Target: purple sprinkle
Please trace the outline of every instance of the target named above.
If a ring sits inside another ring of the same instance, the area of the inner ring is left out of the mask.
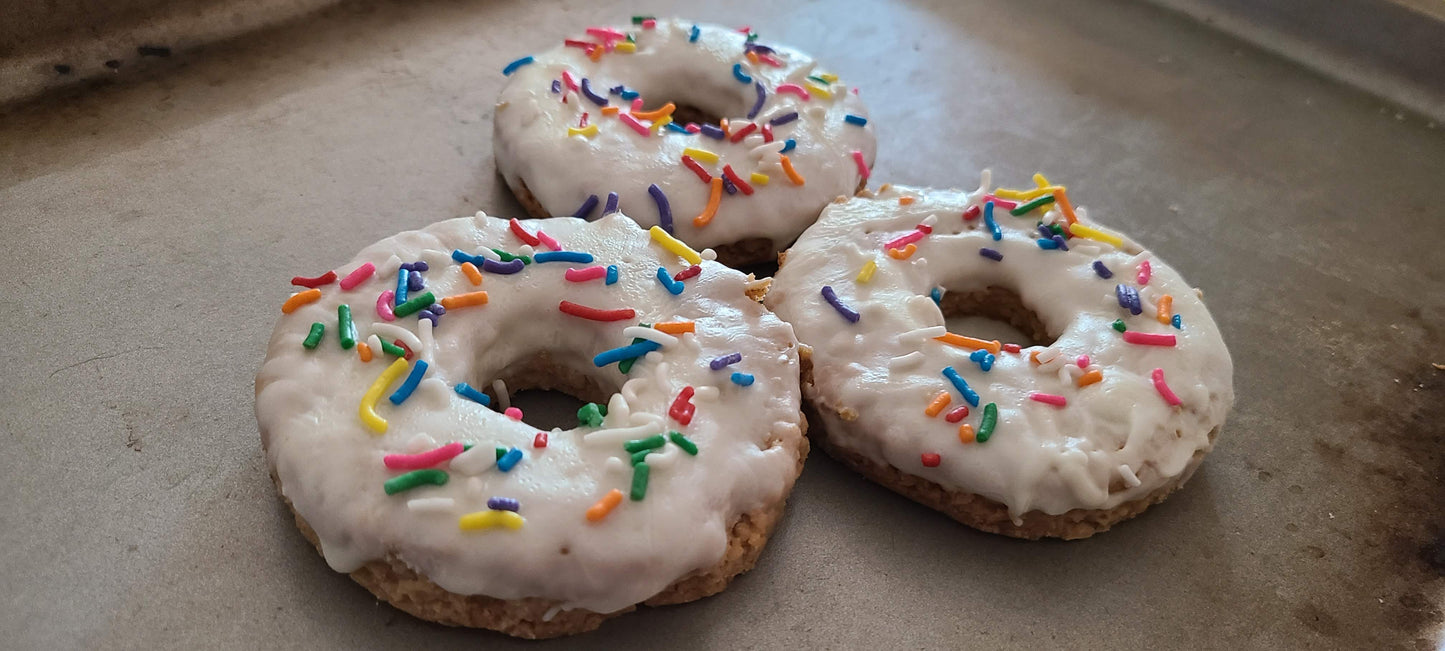
[[[831,286],[824,285],[821,290],[821,294],[826,301],[847,320],[852,323],[858,322],[860,318],[859,313],[851,309],[842,303]]]
[[[429,271],[429,266],[427,262],[423,261],[417,261],[412,264],[411,269],[415,271],[421,272],[425,272]]]
[[[1063,236],[1058,234],[1053,234],[1052,239],[1056,244],[1059,249],[1063,251],[1068,251],[1069,249]]]
[[[700,124],[700,134],[716,139],[721,140],[725,138],[725,135],[723,131],[720,127],[710,124]]]
[[[1003,257],[1002,253],[996,250],[989,248],[980,248],[979,252],[981,256],[989,258],[996,261],[1001,261]]]
[[[779,116],[770,120],[769,124],[773,126],[777,126],[788,123],[797,119],[800,115],[796,112],[790,112],[790,113]]]
[[[509,262],[505,263],[488,258],[483,261],[482,270],[492,273],[501,274],[514,274],[519,272],[524,268],[525,264],[521,258],[515,258]]]
[[[1097,275],[1102,278],[1106,279],[1110,278],[1114,275],[1112,271],[1107,268],[1101,261],[1095,261],[1092,265]]]
[[[551,92],[555,94],[556,93],[560,93],[561,89],[561,80],[553,80],[551,86]]]
[[[597,205],[599,201],[597,195],[593,194],[586,199],[572,217],[581,218],[587,218]]]
[[[1041,224],[1038,227],[1039,233],[1040,231],[1042,237],[1046,239],[1052,239],[1055,234],[1048,226]]]
[[[519,501],[513,498],[501,497],[491,497],[487,502],[487,508],[494,510],[499,510],[517,512],[520,507]]]
[[[430,306],[427,309],[438,316],[446,314],[446,309],[440,303],[435,303]]]
[[[648,189],[649,193],[655,201],[657,205],[659,214],[659,225],[666,232],[670,234],[674,233],[673,226],[673,218],[668,199],[661,189],[655,184],[651,184]]]
[[[756,101],[752,108],[749,112],[746,117],[750,120],[756,117],[764,105],[767,93],[764,87],[761,83],[755,82],[756,96]]]
[[[719,370],[727,366],[741,361],[742,355],[738,352],[716,358],[710,361],[709,366],[714,371]]]
[[[607,97],[596,94],[591,88],[589,79],[584,77],[581,82],[581,93],[591,101],[599,106],[607,106],[609,102]]]
[[[414,270],[414,267],[412,263],[402,263],[399,268],[402,270],[409,272]]]
[[[611,87],[608,91],[612,94],[621,94],[625,89],[625,85],[616,85],[618,86]]]
[[[419,321],[423,319],[430,320],[434,328],[437,325],[439,317],[428,309],[423,309],[417,313]]]
[[[774,54],[776,51],[772,48],[767,46],[754,43],[750,43],[745,46],[745,51],[748,50],[754,51],[763,54]]]
[[[1130,310],[1131,314],[1138,315],[1142,313],[1142,304],[1138,293],[1136,289],[1123,283],[1116,286],[1116,297],[1120,307],[1125,308]]]
[[[407,282],[409,291],[419,291],[425,287],[425,282],[420,272],[413,269],[408,272],[408,278]]]
[[[602,215],[610,214],[619,210],[619,195],[615,192],[609,192]]]
[[[725,176],[721,176],[724,190],[730,195],[735,195],[738,190],[735,184]]]

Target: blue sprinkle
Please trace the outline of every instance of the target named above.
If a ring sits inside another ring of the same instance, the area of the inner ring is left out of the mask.
[[[459,264],[470,262],[475,265],[480,267],[486,259],[482,256],[478,255],[471,255],[455,248],[451,255],[452,259]]]
[[[684,283],[674,280],[664,267],[659,267],[656,276],[659,282],[673,295],[680,295],[683,291],[684,287]]]
[[[606,286],[614,284],[618,281],[619,271],[617,265],[609,265],[607,268],[607,273],[605,281]]]
[[[600,201],[596,194],[590,194],[573,215],[573,217],[580,218],[587,218]]]
[[[1058,248],[1058,243],[1051,239],[1043,239],[1041,238],[1036,240],[1038,246],[1042,249],[1052,250]]]
[[[609,192],[602,214],[604,216],[619,211],[619,195],[615,192]]]
[[[845,122],[859,126],[865,126],[868,122],[867,118],[851,114],[845,115]]]
[[[981,256],[997,261],[1001,261],[1003,258],[1003,254],[996,250],[989,248],[980,248],[979,252]]]
[[[401,405],[413,392],[419,384],[428,367],[427,361],[418,359],[413,366],[409,375],[393,394],[388,399],[395,405]]]
[[[524,268],[525,262],[519,257],[505,263],[488,259],[484,260],[481,269],[490,273],[508,275],[518,273]]]
[[[733,383],[744,387],[749,386],[754,383],[754,375],[739,372],[735,372],[731,374],[730,378]]]
[[[657,205],[659,214],[659,226],[670,235],[674,232],[673,219],[668,199],[659,186],[655,184],[651,184],[648,189],[649,194],[654,200]]]
[[[820,291],[824,299],[841,315],[851,323],[856,323],[861,319],[860,314],[842,303],[831,286],[824,285]]]
[[[799,118],[799,114],[795,111],[774,118],[768,122],[772,126],[779,126],[793,121]]]
[[[458,395],[483,405],[484,406],[490,406],[491,400],[489,396],[464,382],[456,385],[453,389]]]
[[[721,140],[725,138],[725,134],[721,128],[715,125],[709,124],[700,124],[700,134],[716,139]]]
[[[602,367],[627,359],[637,358],[661,348],[660,344],[647,340],[633,344],[608,350],[595,356],[593,361],[595,366]]]
[[[399,305],[407,300],[408,286],[408,280],[410,271],[406,269],[400,269],[398,273],[398,279],[394,297],[394,305]]]
[[[519,501],[513,498],[501,497],[492,497],[486,502],[489,509],[515,512],[519,511],[520,506]]]
[[[697,25],[693,25],[690,31],[689,42],[696,42],[700,34],[700,29]]]
[[[969,355],[969,359],[974,362],[981,362],[987,354],[989,354],[987,350],[983,349],[978,349]]]
[[[589,79],[584,77],[581,82],[581,93],[591,101],[599,106],[607,106],[609,102],[608,98],[594,92],[591,88]]]
[[[1107,279],[1111,278],[1114,275],[1112,271],[1105,266],[1101,261],[1094,261],[1092,266],[1097,275],[1102,278]]]
[[[716,358],[710,361],[709,366],[711,370],[719,370],[729,365],[740,362],[742,358],[740,352],[736,352]]]
[[[759,82],[755,82],[756,99],[753,106],[747,115],[747,119],[751,120],[760,112],[765,102],[767,94],[763,85]]]
[[[686,134],[690,134],[690,132],[683,126],[675,122],[667,122],[666,127],[671,131]]]
[[[780,154],[786,153],[790,151],[796,147],[796,143],[794,139],[786,139],[784,142],[785,146],[780,150]]]
[[[637,91],[633,90],[624,88],[619,94],[624,99],[629,101],[638,97],[641,94]]]
[[[990,371],[996,360],[996,356],[990,353],[989,352],[980,363],[980,367],[982,371],[986,372]]]
[[[525,56],[510,63],[502,69],[504,76],[509,76],[518,69],[523,66],[530,64],[534,62],[534,57],[530,56]]]
[[[533,255],[534,262],[539,263],[553,262],[586,263],[590,263],[594,261],[594,256],[590,253],[570,251],[553,251],[549,252],[538,252]]]
[[[943,289],[940,287],[935,287],[930,290],[930,297],[936,305],[941,305],[941,299],[943,295]]]
[[[1176,313],[1172,316],[1171,321],[1174,328],[1178,329],[1182,329],[1182,316]]]
[[[943,368],[942,373],[953,385],[970,405],[974,407],[978,407],[980,400],[978,394],[969,387],[968,385],[952,366]]]
[[[746,84],[753,83],[753,78],[743,72],[740,63],[735,63],[732,69],[733,75],[739,82]]]
[[[522,459],[523,455],[522,451],[515,447],[511,447],[501,458],[496,461],[496,467],[503,472],[508,472],[514,468]]]
[[[1001,230],[993,216],[994,206],[994,202],[990,201],[985,203],[984,210],[984,220],[986,227],[990,230],[995,241],[1001,241],[1002,237]]]

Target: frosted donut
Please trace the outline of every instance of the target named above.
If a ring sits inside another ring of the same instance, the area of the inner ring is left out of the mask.
[[[1068,203],[1067,191],[1037,176],[1038,189],[989,191],[988,173],[975,193],[893,186],[830,206],[789,251],[766,302],[793,327],[810,352],[804,355],[804,396],[818,416],[812,436],[826,451],[881,484],[978,529],[1018,537],[1086,538],[1159,502],[1188,479],[1210,449],[1233,401],[1231,358],[1200,296],[1174,270],[1132,241],[1089,222]],[[1009,322],[1035,342],[1004,343],[947,331],[945,316],[984,316]]]
[[[699,255],[667,236],[651,236],[620,213],[589,223],[571,217],[511,223],[479,213],[380,240],[331,273],[292,281],[310,287],[287,300],[256,381],[256,413],[263,444],[279,491],[295,512],[298,526],[331,565],[403,611],[440,623],[492,629],[520,637],[548,637],[585,631],[635,606],[680,603],[716,593],[753,564],[777,520],[807,452],[800,407],[798,350],[791,329],[756,302],[761,283]],[[513,388],[558,389],[588,400],[574,429],[539,431],[490,388],[498,378]]]
[[[858,95],[809,56],[789,48],[760,44],[753,33],[671,19],[645,19],[628,29],[594,27],[552,50],[512,62],[504,71],[509,77],[496,106],[494,144],[498,171],[532,216],[570,215],[586,218],[621,210],[646,227],[658,224],[695,248],[716,248],[720,262],[733,265],[770,260],[811,224],[829,200],[860,190],[875,156],[874,128]]]

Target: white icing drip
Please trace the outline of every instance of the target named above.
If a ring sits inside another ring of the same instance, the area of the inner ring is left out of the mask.
[[[373,322],[370,327],[373,334],[380,335],[392,340],[399,339],[416,354],[421,354],[422,348],[421,341],[415,333],[393,323]]]
[[[493,381],[492,386],[497,399],[498,409],[502,412],[511,407],[510,396],[505,382],[500,378]]]

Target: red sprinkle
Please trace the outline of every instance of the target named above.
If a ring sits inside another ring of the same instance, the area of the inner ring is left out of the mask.
[[[917,230],[925,234],[931,234],[933,231],[933,227],[929,226],[930,225],[920,223],[916,227]]]
[[[674,275],[674,281],[681,281],[692,278],[700,274],[701,269],[701,265],[691,265]]]
[[[335,281],[338,275],[333,271],[328,271],[327,273],[313,278],[309,278],[298,276],[291,278],[291,285],[301,286],[309,288],[315,288],[327,285]]]
[[[536,448],[546,448],[548,443],[548,434],[545,432],[539,432],[534,436],[533,447]]]
[[[399,470],[413,470],[433,467],[462,453],[466,447],[460,442],[454,442],[426,452],[415,454],[388,454],[383,459],[384,464],[388,469]]]
[[[711,183],[712,177],[710,173],[706,170],[694,159],[689,156],[684,155],[681,160],[686,167],[691,170],[705,183]]]
[[[774,67],[782,67],[782,63],[777,59],[770,55],[759,52],[758,57],[760,61]]]
[[[970,411],[968,405],[962,405],[957,408],[948,412],[945,416],[945,420],[950,423],[954,423],[958,422],[969,415]]]
[[[404,359],[409,360],[413,359],[414,353],[401,339],[395,339],[393,344],[403,349],[404,353]]]
[[[745,195],[752,195],[754,192],[753,188],[739,177],[729,165],[724,165],[723,175],[736,186]]]
[[[765,143],[773,142],[774,138],[773,132],[770,124],[764,124],[762,127],[762,132],[764,139]]]
[[[1017,354],[1021,352],[1021,347],[1017,344],[1013,344],[1002,344],[1002,350],[1010,353]]]
[[[981,210],[980,206],[976,205],[967,209],[962,216],[965,221],[970,221],[976,219],[981,216]]]
[[[579,123],[579,128],[584,128],[588,125],[589,114],[588,112],[584,112],[581,117]]]
[[[730,141],[734,143],[737,143],[750,134],[758,129],[757,123],[749,123],[732,134]]]
[[[1176,346],[1176,337],[1172,334],[1158,334],[1146,333],[1130,330],[1123,333],[1123,340],[1129,343],[1140,345],[1162,346],[1169,347]]]
[[[942,456],[937,453],[923,453],[921,456],[921,462],[926,467],[936,467],[940,465]]]
[[[515,217],[509,220],[509,228],[514,234],[526,244],[534,247],[540,245],[541,241],[530,233],[525,230],[521,224]]]
[[[580,48],[590,52],[593,47],[595,47],[595,44],[590,42],[572,39],[564,39],[564,46]],[[568,75],[567,74],[564,70],[564,75]]]
[[[603,310],[582,305],[563,300],[559,304],[559,310],[564,313],[586,319],[607,322],[631,319],[635,317],[635,311],[630,308]]]
[[[919,231],[915,231],[894,239],[886,243],[883,247],[885,251],[891,249],[902,249],[908,244],[919,241],[924,237],[926,233]]]
[[[669,416],[682,425],[687,426],[692,419],[697,407],[689,401],[695,392],[693,386],[685,386],[679,393],[669,409]]]

